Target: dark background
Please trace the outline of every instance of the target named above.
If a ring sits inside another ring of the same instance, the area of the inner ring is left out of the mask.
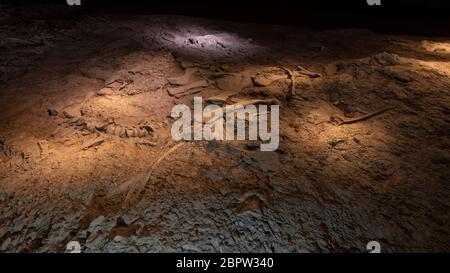
[[[366,28],[379,32],[398,34],[414,34],[428,36],[450,35],[450,0],[381,0],[381,6],[369,6],[365,0],[229,0],[120,0],[81,0],[81,7],[68,6],[65,0],[0,0],[3,4],[7,3],[18,7],[22,6],[31,7],[46,4],[56,5],[66,12],[62,16],[67,16],[67,10],[71,15],[112,13],[123,14],[175,14],[225,20],[279,24],[300,25],[313,28],[343,28],[347,27]]]
[[[366,0],[183,0],[92,0],[81,0],[82,6],[91,7],[100,6],[103,8],[110,8],[114,6],[129,9],[135,9],[170,6],[178,5],[187,6],[197,5],[198,6],[215,6],[256,7],[263,6],[294,8],[293,7],[303,8],[307,7],[333,10],[354,9],[365,9],[374,8],[367,4]],[[399,10],[397,11],[406,10],[410,11],[412,10],[423,11],[423,9],[435,9],[450,8],[450,1],[446,0],[381,0],[381,6],[375,7],[379,10]],[[49,4],[51,3],[62,4],[66,4],[66,0],[2,0],[0,3],[23,5]]]

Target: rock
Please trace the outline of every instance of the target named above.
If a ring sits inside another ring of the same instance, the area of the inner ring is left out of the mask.
[[[7,238],[2,244],[0,248],[1,253],[2,252],[4,252],[8,249],[11,242],[11,238]]]
[[[69,119],[74,118],[74,115],[73,115],[66,111],[63,111],[63,115],[64,117]]]
[[[0,238],[2,238],[7,234],[9,230],[8,227],[3,227],[1,228],[0,229]]]
[[[0,202],[5,202],[6,201],[8,196],[6,192],[0,192]]]
[[[118,235],[117,235],[113,238],[114,242],[125,244],[128,242],[128,239],[122,236]]]
[[[95,126],[95,129],[99,131],[106,131],[108,126],[111,125],[107,122],[104,122]]]
[[[450,52],[450,47],[448,43],[442,43],[431,41],[430,41],[425,40],[421,42],[422,49],[423,48],[428,51],[439,53],[446,53]]]
[[[119,125],[115,127],[114,135],[121,137],[125,137],[126,136],[126,132],[124,128],[121,126]]]
[[[134,130],[132,129],[127,129],[125,130],[126,136],[130,138],[131,137],[135,137],[136,135]]]
[[[138,130],[138,134],[137,136],[141,138],[148,136],[149,132],[148,134],[148,131],[145,129],[142,128]]]
[[[146,125],[142,127],[144,129],[150,134],[154,132],[154,130],[150,125]]]
[[[44,233],[50,228],[52,219],[51,216],[49,216],[44,214],[39,216],[32,222],[32,223],[28,225],[28,228],[36,229]]]
[[[58,111],[54,109],[50,109],[52,108],[48,109],[47,111],[50,117],[51,116],[57,116],[58,115]]]
[[[253,154],[250,158],[242,157],[240,160],[240,164],[245,168],[251,167],[259,170],[262,172],[267,172],[271,169],[270,165],[264,163],[261,159],[266,156],[262,153],[257,153]]]
[[[201,252],[201,250],[192,244],[189,243],[182,246],[182,248],[183,252],[188,253],[192,253]]]
[[[139,249],[138,248],[134,246],[129,246],[125,244],[127,243],[122,241],[118,242],[117,242],[113,240],[106,244],[102,250],[101,249],[102,252],[111,253],[139,253]],[[124,237],[118,236],[117,236],[113,239],[116,239],[116,237],[120,237],[122,238]]]
[[[100,146],[103,142],[104,144],[104,140],[96,140],[92,142],[83,148],[82,150],[87,150],[91,148],[94,148]]]
[[[47,236],[47,240],[46,244],[53,246],[60,244],[65,241],[67,241],[70,235],[70,231],[66,229],[64,225],[57,225],[53,226],[50,232]]]
[[[136,128],[132,128],[133,136],[134,137],[139,137],[140,133],[140,129]]]
[[[137,142],[136,145],[139,146],[154,147],[156,147],[158,144],[156,142],[148,141],[143,141],[141,142]]]
[[[108,238],[106,236],[100,235],[102,236],[98,236],[94,239],[86,242],[86,247],[92,250],[97,251],[101,250],[106,244],[108,242]]]
[[[410,72],[404,68],[400,67],[388,67],[383,70],[383,73],[388,76],[396,80],[401,82],[406,83],[413,81],[413,78]]]
[[[104,222],[106,218],[104,218],[106,217],[102,215],[100,216],[99,216],[93,220],[90,224],[88,229],[91,231],[95,229]]]
[[[16,155],[20,152],[13,147],[11,145],[7,144],[5,140],[1,139],[0,140],[0,151],[1,151],[7,156],[11,156]]]
[[[372,60],[383,66],[391,66],[400,64],[400,59],[398,55],[385,52],[373,56]]]
[[[328,142],[329,145],[334,148],[340,144],[346,143],[345,142],[345,140],[341,139],[334,139],[336,140],[332,140]]]
[[[79,127],[86,127],[87,124],[84,118],[79,118],[73,121],[71,121],[71,124]]]
[[[225,34],[220,34],[218,33],[213,35],[209,34],[201,36],[197,36],[188,38],[184,41],[186,45],[199,48],[219,49],[224,49],[226,48],[230,38],[229,35]]]
[[[246,144],[246,148],[249,150],[256,150],[260,148],[260,144],[256,142],[251,142]]]
[[[113,95],[114,93],[113,89],[109,88],[103,88],[96,93],[98,97],[99,96],[104,96]]]
[[[110,124],[105,128],[105,132],[110,135],[114,135],[115,133],[116,125],[114,124]]]
[[[10,230],[11,233],[16,234],[14,233],[19,233],[27,226],[27,222],[30,220],[24,217],[26,216],[21,216],[23,217],[15,218],[14,220],[12,228]]]
[[[125,214],[120,217],[123,223],[128,226],[132,224],[138,220],[140,216],[136,215]]]
[[[279,146],[276,151],[276,152],[281,154],[285,154],[289,153],[289,149],[283,146]]]

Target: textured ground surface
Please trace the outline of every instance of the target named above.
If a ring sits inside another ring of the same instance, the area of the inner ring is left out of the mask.
[[[450,37],[434,38],[383,35],[360,29],[314,30],[282,26],[230,23],[175,16],[85,16],[73,18],[62,15],[44,21],[41,16],[48,11],[15,11],[2,6],[0,15],[0,252],[62,252],[69,241],[79,240],[85,252],[219,252],[365,252],[367,241],[378,240],[385,251],[450,251],[449,207],[450,203]],[[192,105],[194,95],[206,98],[229,91],[235,92],[238,98],[275,98],[280,101],[281,143],[278,152],[262,152],[245,142],[186,142],[156,164],[163,154],[176,144],[169,135],[173,120],[168,116],[172,107],[181,103]],[[168,95],[172,77],[186,84],[206,80],[208,86],[191,90],[179,98]],[[342,120],[361,116],[391,106],[390,110],[361,122],[339,125]],[[296,95],[288,101],[290,82],[281,66],[295,71]],[[255,86],[254,79],[258,76],[278,79],[265,86]],[[320,74],[316,76],[299,74],[298,64]],[[192,77],[181,76],[194,71]]]

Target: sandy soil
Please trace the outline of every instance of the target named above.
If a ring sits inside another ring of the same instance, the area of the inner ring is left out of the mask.
[[[22,21],[7,8],[1,9],[0,54],[0,252],[63,252],[68,241],[79,240],[85,252],[238,252],[366,252],[367,241],[380,241],[383,251],[450,251],[449,207],[450,141],[450,37],[434,38],[383,35],[360,29],[314,30],[297,27],[222,22],[176,16],[109,16],[55,17],[47,21],[23,11]],[[170,136],[172,106],[182,103],[192,105],[194,95],[206,98],[231,91],[237,98],[276,98],[280,103],[281,144],[276,152],[262,152],[252,143],[240,141],[208,142],[185,142],[167,156],[161,156],[177,144]],[[188,89],[178,98],[168,92],[177,79],[183,86],[206,79],[207,87]],[[341,122],[387,108],[393,108],[365,120],[349,124]],[[282,67],[290,69],[295,77],[295,94],[289,95],[291,81]],[[300,73],[299,65],[318,74]],[[257,79],[265,80],[263,86],[256,86]]]

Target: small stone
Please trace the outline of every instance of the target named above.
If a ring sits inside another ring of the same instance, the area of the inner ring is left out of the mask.
[[[63,115],[64,117],[69,119],[74,118],[74,116],[68,112],[67,111],[63,111]]]
[[[96,218],[90,223],[89,228],[90,229],[94,229],[105,221],[105,216],[100,216]]]
[[[148,135],[148,131],[144,129],[139,129],[138,132],[137,136],[141,138],[146,137]]]
[[[195,246],[191,244],[188,243],[188,244],[183,245],[182,248],[183,252],[188,253],[202,252],[201,251],[201,250]]]
[[[136,135],[135,136],[135,131],[132,129],[126,129],[125,132],[127,137],[132,138],[130,137],[135,137]]]
[[[154,130],[150,125],[146,125],[142,127],[144,129],[150,134],[154,132]]]
[[[137,221],[139,218],[139,216],[135,215],[129,215],[125,214],[120,217],[125,225],[129,226],[130,225]]]
[[[124,227],[127,226],[127,225],[122,217],[118,217],[116,221],[116,226],[120,227]]]
[[[123,164],[117,163],[113,163],[113,167],[117,169],[123,168],[125,166]]]
[[[107,134],[114,135],[116,127],[116,125],[114,124],[109,124],[105,129],[105,131]]]
[[[8,196],[6,192],[0,192],[0,202],[5,202],[6,201]]]
[[[109,88],[103,88],[96,93],[98,97],[99,96],[105,96],[112,95],[114,93],[113,89]]]
[[[413,78],[409,71],[401,67],[388,67],[383,70],[383,73],[388,76],[394,79],[403,83],[407,83],[413,81]]]
[[[109,125],[109,123],[108,122],[104,122],[95,126],[95,129],[99,131],[106,131],[106,130]]]
[[[48,109],[47,111],[50,117],[51,116],[57,116],[58,115],[58,111],[54,109],[50,109],[52,108]]]
[[[121,137],[125,137],[126,136],[126,132],[124,128],[120,126],[116,126],[114,134],[117,136]]]
[[[0,248],[0,251],[3,252],[7,250],[11,242],[11,238],[7,238],[3,243]]]
[[[0,238],[1,238],[7,234],[9,230],[8,229],[7,227],[4,227],[0,228]]]
[[[73,121],[71,121],[71,125],[72,124],[76,126],[80,126],[81,127],[86,126],[86,122],[84,118],[79,118]]]
[[[119,243],[126,244],[128,240],[126,240],[128,239],[124,237],[119,235],[116,235],[113,239],[114,241]]]
[[[384,52],[374,56],[374,60],[381,65],[386,66],[390,66],[397,65],[400,63],[400,59],[398,55],[385,52]]]
[[[148,141],[144,141],[136,143],[137,146],[155,147],[157,146],[157,143],[156,142]]]
[[[276,151],[276,152],[281,154],[285,154],[289,153],[289,149],[283,146],[279,146]]]
[[[335,147],[340,144],[345,143],[345,140],[339,139],[334,139],[336,140],[329,141],[328,144],[332,147],[334,148]]]
[[[255,150],[260,148],[260,144],[255,142],[251,142],[246,144],[246,148],[249,150]]]
[[[108,238],[104,236],[99,236],[94,239],[86,243],[86,247],[94,251],[97,251],[102,249],[108,241]]]

